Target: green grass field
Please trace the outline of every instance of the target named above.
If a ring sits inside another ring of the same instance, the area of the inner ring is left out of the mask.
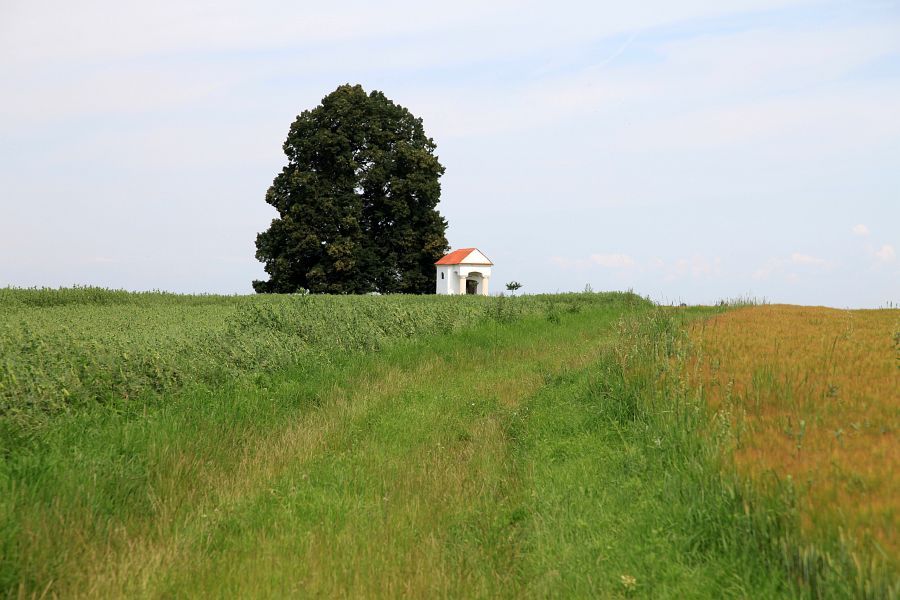
[[[416,297],[191,297],[82,290],[0,291],[0,595],[11,597],[698,597],[854,596],[859,589],[821,573],[799,573],[789,550],[795,523],[789,505],[748,495],[722,462],[720,431],[711,429],[701,402],[676,375],[686,352],[682,323],[709,314],[713,309],[662,310],[632,294],[571,294],[514,298]]]

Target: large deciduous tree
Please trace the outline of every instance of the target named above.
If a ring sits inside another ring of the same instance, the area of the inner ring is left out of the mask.
[[[256,292],[289,293],[305,289],[315,293],[425,293],[434,291],[434,263],[449,249],[445,235],[446,221],[436,209],[440,194],[439,178],[445,170],[435,155],[435,143],[425,135],[421,120],[377,90],[367,94],[361,86],[342,85],[323,99],[320,105],[299,115],[292,125],[283,148],[289,160],[266,194],[266,202],[276,208],[280,216],[272,221],[270,228],[256,236],[257,258],[264,263],[270,280],[252,282]]]

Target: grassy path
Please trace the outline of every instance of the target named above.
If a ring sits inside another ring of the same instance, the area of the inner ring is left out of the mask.
[[[520,469],[505,429],[522,400],[540,388],[553,373],[592,361],[602,349],[618,311],[580,315],[557,325],[540,319],[508,327],[491,327],[394,348],[323,394],[318,408],[250,450],[238,467],[214,483],[202,514],[191,524],[125,555],[118,553],[96,564],[96,572],[83,582],[92,593],[114,593],[138,582],[138,591],[161,593],[279,594],[304,591],[316,595],[350,594],[428,595],[466,591],[466,595],[497,595],[514,582],[517,556],[516,515],[521,515]],[[292,393],[289,377],[276,395]]]
[[[393,347],[378,356],[357,357],[335,368],[293,373],[213,391],[197,390],[140,422],[71,422],[84,445],[107,448],[109,462],[80,463],[61,447],[46,447],[43,454],[69,463],[55,483],[57,498],[21,503],[21,526],[31,533],[33,546],[20,559],[19,594],[104,597],[129,596],[283,597],[287,595],[313,596],[516,597],[641,595],[679,597],[783,595],[780,577],[769,577],[740,552],[698,551],[684,518],[696,501],[667,478],[662,444],[646,443],[649,433],[634,423],[620,423],[595,398],[596,365],[614,340],[614,325],[626,308],[614,306],[551,319],[529,319],[507,326],[494,325]],[[131,452],[136,464],[131,480],[121,455]],[[125,470],[113,478],[97,477],[112,464]],[[97,486],[79,485],[94,475]]]

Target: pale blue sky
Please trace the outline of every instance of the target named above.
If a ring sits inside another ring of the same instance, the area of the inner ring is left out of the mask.
[[[496,262],[494,286],[516,278],[527,292],[630,288],[664,302],[709,302],[748,294],[772,301],[874,308],[900,299],[900,3],[859,0],[844,2],[797,0],[646,2],[361,2],[145,2],[52,2],[5,0],[0,12],[0,286],[92,285],[187,292],[250,293],[250,281],[265,274],[253,257],[255,233],[266,228],[274,213],[262,197],[284,161],[280,146],[294,117],[344,82],[380,90],[422,118],[446,169],[440,210],[449,220],[448,238],[454,247],[476,245]]]

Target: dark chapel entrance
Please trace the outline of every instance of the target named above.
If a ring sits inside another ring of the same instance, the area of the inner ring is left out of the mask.
[[[466,295],[474,295],[477,293],[478,283],[476,280],[468,279],[466,281]]]

